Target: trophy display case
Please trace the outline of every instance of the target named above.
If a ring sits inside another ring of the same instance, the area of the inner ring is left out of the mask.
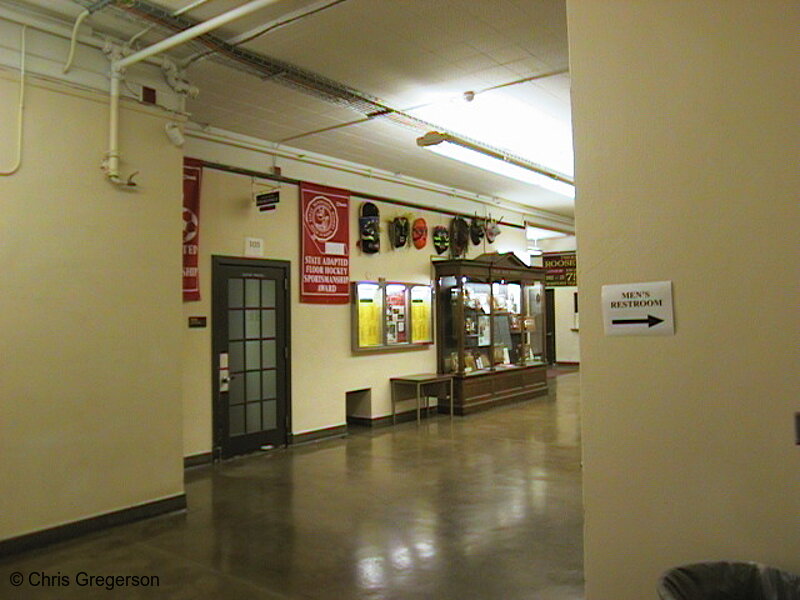
[[[545,312],[544,269],[527,266],[512,253],[488,253],[471,260],[466,259],[435,261],[438,365],[439,373],[454,375],[456,414],[465,414],[493,406],[530,398],[547,393],[545,345]]]

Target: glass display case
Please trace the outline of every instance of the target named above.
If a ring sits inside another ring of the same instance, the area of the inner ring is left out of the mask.
[[[528,267],[512,253],[489,253],[472,260],[449,260],[434,262],[436,272],[439,373],[453,373],[456,384],[456,411],[461,414],[489,406],[536,396],[547,392],[545,346],[544,269]]]
[[[353,352],[388,351],[419,347],[433,344],[432,309],[432,286],[423,284],[379,281],[362,281],[352,283],[353,310],[352,314],[353,332],[351,337]]]

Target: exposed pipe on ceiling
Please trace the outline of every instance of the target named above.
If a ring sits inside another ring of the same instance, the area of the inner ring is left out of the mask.
[[[479,195],[460,191],[450,187],[414,179],[410,177],[397,176],[380,170],[361,168],[331,159],[313,156],[306,152],[285,148],[280,149],[271,145],[244,140],[233,134],[198,129],[195,125],[185,131],[187,137],[216,143],[236,148],[254,151],[269,156],[283,158],[306,164],[364,177],[373,180],[391,183],[414,189],[469,201],[484,205],[493,210],[500,208],[514,212],[524,216],[528,222],[535,223],[542,227],[565,232],[574,232],[574,220],[565,216],[499,198],[486,198]]]
[[[301,8],[286,15],[278,19],[262,24],[255,28],[227,40],[226,43],[235,47],[253,40],[265,34],[331,8],[348,0],[324,0],[310,6]],[[184,61],[184,67],[188,67],[196,62],[214,54],[214,49],[196,54],[190,57]]]
[[[210,19],[202,22],[119,60],[116,64],[117,69],[123,69],[153,55],[161,53],[183,44],[233,21],[237,20],[278,1],[279,0],[252,0],[247,3]]]
[[[127,189],[135,188],[137,184],[133,181],[134,173],[126,179],[122,178],[120,172],[120,157],[118,133],[119,125],[119,111],[120,83],[126,68],[192,40],[204,34],[250,14],[273,3],[278,0],[252,0],[247,3],[180,32],[134,53],[124,56],[119,49],[110,49],[111,69],[110,86],[109,137],[108,151],[102,165],[108,179],[114,184]]]

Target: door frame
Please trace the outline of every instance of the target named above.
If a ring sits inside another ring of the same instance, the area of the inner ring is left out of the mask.
[[[557,351],[556,342],[555,295],[555,290],[553,287],[545,288],[545,353],[548,365],[553,365],[557,363],[556,356]],[[550,348],[552,348],[552,356],[550,356]]]
[[[216,330],[214,321],[215,309],[223,304],[226,287],[220,285],[221,267],[269,268],[282,270],[284,280],[284,292],[286,331],[285,379],[286,383],[285,429],[285,438],[282,444],[287,447],[292,437],[292,415],[291,310],[291,261],[255,258],[245,258],[221,255],[212,255],[212,271],[211,340],[212,418],[212,453],[214,461],[222,458],[222,439],[224,435],[221,403],[219,399],[219,352],[217,347]]]

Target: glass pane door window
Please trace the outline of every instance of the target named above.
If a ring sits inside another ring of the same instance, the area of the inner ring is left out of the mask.
[[[395,282],[373,281],[362,281],[352,283],[352,324],[351,345],[353,352],[386,351],[390,350],[397,351],[433,344],[432,304],[433,294],[431,285]]]
[[[228,305],[227,309],[229,372],[228,408],[229,412],[229,436],[234,437],[277,428],[277,390],[276,305],[276,281],[270,280],[243,277],[228,279]]]
[[[411,313],[411,343],[418,344],[433,343],[432,318],[432,290],[431,286],[425,285],[412,285],[410,289]]]
[[[523,327],[525,335],[525,357],[528,364],[541,362],[545,361],[544,343],[545,324],[544,319],[545,293],[544,286],[541,281],[525,286],[527,313],[523,321]]]
[[[362,348],[371,348],[383,346],[381,321],[383,310],[383,292],[380,284],[368,282],[358,282],[356,286],[356,304],[358,328],[358,346]]]
[[[495,366],[506,367],[522,364],[521,346],[523,342],[523,335],[521,326],[522,312],[522,287],[520,283],[501,281],[492,283],[492,298],[494,343],[493,344],[493,360]]]
[[[408,329],[408,314],[407,310],[408,302],[408,287],[404,284],[387,284],[385,288],[386,304],[386,319],[385,323],[386,339],[386,345],[406,344],[409,340]]]
[[[491,307],[491,284],[484,282],[476,281],[463,277],[462,281],[464,320],[464,358],[463,373],[470,373],[478,372],[492,368],[491,343],[492,338]]]
[[[461,370],[459,363],[459,339],[461,332],[458,328],[456,316],[460,313],[461,292],[456,277],[449,276],[438,279],[438,292],[437,299],[440,317],[439,332],[440,356],[444,358],[440,359],[440,371],[444,373],[455,373]]]

